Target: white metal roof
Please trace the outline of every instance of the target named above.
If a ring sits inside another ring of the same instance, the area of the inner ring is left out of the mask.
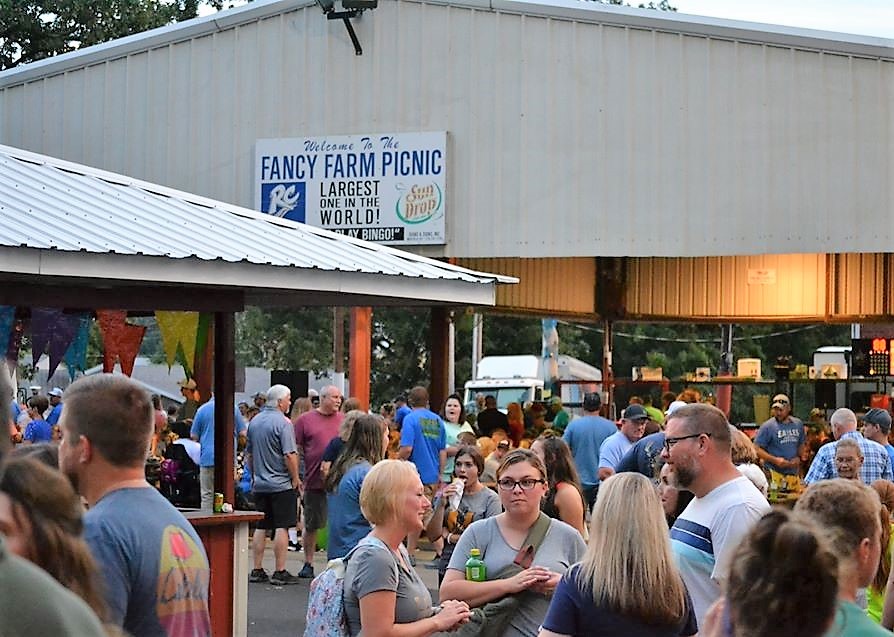
[[[0,273],[167,283],[179,283],[279,290],[313,290],[451,303],[494,305],[494,284],[518,282],[513,277],[477,272],[394,249],[131,178],[7,146],[0,146]],[[354,281],[343,275],[360,275]]]
[[[609,5],[581,0],[401,0],[405,2],[419,2],[560,19],[656,30],[660,31],[780,45],[815,50],[852,54],[869,57],[894,58],[894,40],[890,39],[684,14],[680,13]],[[136,51],[141,51],[225,30],[250,22],[258,21],[291,10],[315,4],[315,0],[256,0],[246,5],[207,16],[177,23],[0,72],[0,87],[10,86],[125,56]]]

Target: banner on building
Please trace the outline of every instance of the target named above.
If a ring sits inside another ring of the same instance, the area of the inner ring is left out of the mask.
[[[446,132],[426,132],[281,139],[261,139],[256,141],[255,170],[255,205],[262,212],[333,231],[364,240],[396,245],[445,244]]]

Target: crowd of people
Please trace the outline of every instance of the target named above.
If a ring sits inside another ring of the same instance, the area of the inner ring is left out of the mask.
[[[434,411],[425,387],[416,387],[371,414],[333,385],[294,400],[290,388],[277,384],[235,408],[234,473],[251,505],[265,516],[253,534],[250,582],[288,585],[313,578],[318,535],[325,529],[327,557],[345,563],[343,609],[350,635],[505,635],[509,636],[600,635],[744,637],[857,637],[887,634],[894,621],[891,554],[894,502],[890,412],[876,407],[858,416],[846,407],[832,412],[827,430],[822,413],[812,412],[807,426],[794,416],[786,394],[772,397],[772,417],[750,437],[729,423],[723,413],[691,392],[663,396],[661,410],[647,397],[632,399],[617,422],[605,418],[599,393],[586,394],[580,414],[571,416],[557,400],[542,408],[519,404],[503,413],[490,396],[471,406],[452,394]],[[195,405],[179,440],[171,431],[173,420],[136,384],[122,376],[100,375],[75,381],[56,402],[34,395],[19,415],[12,410],[0,473],[0,571],[61,601],[65,612],[21,618],[54,634],[209,635],[207,556],[194,528],[151,482],[146,457],[167,457],[175,446],[194,461],[199,506],[210,508],[214,459],[214,400]],[[424,540],[434,549],[440,589],[436,606],[417,569],[417,548]],[[296,575],[285,568],[288,550],[303,550],[303,566]],[[264,570],[265,547],[273,539],[273,572]],[[474,553],[482,562],[472,578],[465,565]],[[33,435],[53,416],[48,440]]]

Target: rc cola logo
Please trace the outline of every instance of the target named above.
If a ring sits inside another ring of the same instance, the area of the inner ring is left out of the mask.
[[[442,191],[436,182],[427,184],[414,184],[408,188],[399,185],[397,189],[402,192],[395,205],[395,211],[400,220],[408,224],[419,224],[435,218],[439,212],[443,214],[442,208],[443,202]]]
[[[261,210],[268,214],[304,223],[306,218],[305,210],[306,192],[306,182],[283,182],[262,184],[261,199]]]

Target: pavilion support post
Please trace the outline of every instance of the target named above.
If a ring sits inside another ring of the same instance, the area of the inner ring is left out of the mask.
[[[603,348],[603,365],[602,374],[603,392],[605,395],[604,407],[605,417],[615,420],[614,392],[614,378],[612,366],[613,348],[613,323],[609,320],[604,320]]]
[[[371,344],[372,340],[372,307],[352,307],[350,318],[349,371],[350,396],[357,398],[361,404],[361,409],[365,410],[370,407]]]
[[[450,366],[450,331],[451,317],[449,308],[439,307],[431,308],[430,323],[431,378],[429,390],[430,407],[433,411],[438,412],[446,397],[454,390],[448,383]]]
[[[235,458],[234,437],[235,346],[235,324],[233,312],[215,312],[213,320],[213,337],[214,355],[213,362],[215,407],[214,411],[215,443],[215,469],[214,478],[215,492],[224,494],[224,502],[235,503],[234,480],[234,462]]]

